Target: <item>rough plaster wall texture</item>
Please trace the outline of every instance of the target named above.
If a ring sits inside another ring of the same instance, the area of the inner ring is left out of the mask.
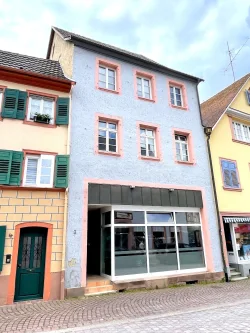
[[[146,72],[147,69],[137,67],[114,59],[110,60],[121,64],[122,94],[118,95],[95,89],[95,75],[96,57],[106,57],[75,47],[74,52],[74,63],[73,78],[77,83],[73,90],[72,101],[72,111],[71,150],[69,192],[69,213],[67,247],[67,261],[75,259],[74,267],[68,267],[66,274],[66,287],[76,287],[69,278],[73,270],[75,275],[81,280],[81,252],[83,201],[83,182],[85,178],[97,178],[115,180],[138,181],[152,183],[198,186],[205,188],[209,221],[209,226],[213,251],[215,271],[221,271],[222,267],[217,224],[210,176],[209,165],[203,129],[201,125],[195,84],[186,81],[189,111],[173,109],[169,106],[167,79],[179,80],[173,77],[167,77],[160,73],[156,73],[157,103],[142,101],[135,98],[134,83],[134,68]],[[123,143],[124,157],[118,157],[99,155],[94,154],[95,114],[98,113],[122,117],[123,121]],[[160,131],[163,162],[149,161],[138,160],[137,136],[136,121],[150,122],[160,124]],[[172,128],[191,130],[193,135],[194,147],[196,162],[196,166],[180,165],[174,163]]]

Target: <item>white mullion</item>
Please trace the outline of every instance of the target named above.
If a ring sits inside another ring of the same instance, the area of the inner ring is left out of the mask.
[[[149,83],[149,88],[150,92],[149,90],[150,99],[152,99],[152,90],[151,83],[151,79],[148,79]]]
[[[178,140],[180,149],[180,157],[183,162],[183,152],[182,145],[180,140]]]
[[[176,94],[176,87],[173,87],[174,97],[174,105],[177,105]]]
[[[115,90],[117,90],[116,83],[116,70],[114,68],[114,72],[115,86]]]
[[[112,206],[111,211],[111,280],[113,280],[115,276],[115,233],[114,216],[114,209]]]
[[[176,243],[176,247],[177,263],[177,268],[179,272],[180,270],[180,262],[179,253],[178,238],[177,226],[176,222],[176,218],[175,214],[176,212],[174,211],[173,213],[174,221],[175,235]]]
[[[106,73],[106,89],[108,89],[108,69],[109,68],[105,67]]]
[[[40,114],[44,114],[43,111],[43,105],[44,101],[41,97],[40,102]]]
[[[145,98],[144,85],[144,80],[145,79],[141,78],[142,88],[142,97]]]
[[[41,155],[39,159],[38,157],[37,171],[36,180],[36,184],[37,186],[41,186],[40,183],[41,169],[41,157],[42,157]]]
[[[149,254],[148,239],[148,231],[147,227],[148,229],[147,220],[147,213],[148,212],[144,211],[144,219],[145,233],[146,241],[145,239],[146,243],[145,241],[146,247],[146,255],[147,267],[147,271],[148,275],[150,273],[150,269]]]

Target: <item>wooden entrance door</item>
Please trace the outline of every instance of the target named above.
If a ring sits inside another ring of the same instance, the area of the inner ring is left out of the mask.
[[[43,228],[23,228],[21,230],[18,255],[16,275],[15,296],[15,301],[29,300],[34,299],[38,299],[43,297],[44,277],[45,262],[46,252],[46,247],[47,229]]]

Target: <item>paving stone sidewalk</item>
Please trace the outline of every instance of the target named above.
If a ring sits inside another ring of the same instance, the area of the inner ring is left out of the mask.
[[[139,292],[133,292],[121,293],[77,299],[61,301],[42,301],[18,303],[10,306],[4,306],[0,307],[0,332],[16,333],[34,332],[38,332],[77,327],[94,324],[102,323],[114,320],[124,320],[130,318],[141,318],[146,316],[172,313],[176,311],[194,310],[215,305],[231,304],[236,301],[245,301],[250,300],[250,280],[243,280],[243,281],[231,283],[222,283],[203,285],[192,285],[183,287]]]

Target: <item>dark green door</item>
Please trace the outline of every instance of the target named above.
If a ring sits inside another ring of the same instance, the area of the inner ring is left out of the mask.
[[[29,300],[34,299],[43,298],[44,277],[45,261],[46,251],[46,247],[47,229],[41,228],[23,228],[21,230],[18,255],[16,275],[15,296],[15,301]]]

